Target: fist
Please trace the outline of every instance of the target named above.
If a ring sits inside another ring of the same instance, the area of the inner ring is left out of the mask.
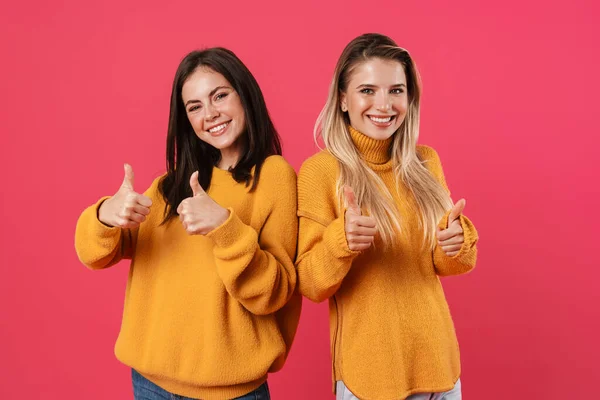
[[[198,173],[197,171],[192,174],[190,180],[193,196],[185,199],[181,202],[177,209],[181,223],[188,234],[193,235],[199,234],[204,236],[221,225],[229,218],[229,211],[218,204],[206,193],[199,183],[198,178]]]
[[[377,232],[375,220],[369,216],[361,216],[361,210],[357,202],[353,189],[348,186],[344,186],[344,193],[348,206],[345,213],[345,234],[349,249],[353,251],[362,251],[368,249],[374,241]]]
[[[98,219],[104,224],[112,227],[129,228],[135,228],[145,221],[146,217],[150,212],[152,202],[149,197],[137,193],[134,189],[134,174],[131,166],[125,163],[124,167],[125,177],[118,191],[110,198],[103,202],[98,212]]]
[[[465,208],[466,202],[464,199],[460,199],[454,206],[449,214],[447,228],[443,230],[438,229],[436,234],[439,245],[447,256],[452,257],[458,254],[464,242],[464,238],[463,229],[459,218]]]

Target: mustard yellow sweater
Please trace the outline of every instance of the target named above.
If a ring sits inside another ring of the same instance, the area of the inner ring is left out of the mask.
[[[75,245],[80,260],[91,269],[107,268],[125,258],[132,258],[126,292],[122,325],[115,347],[117,358],[166,390],[187,397],[207,399],[230,399],[252,391],[266,380],[268,372],[274,372],[282,367],[295,335],[301,307],[301,298],[296,290],[296,274],[293,260],[296,249],[297,228],[296,203],[296,173],[281,156],[271,156],[265,161],[256,190],[250,193],[244,184],[237,183],[229,172],[215,168],[208,194],[220,205],[230,209],[230,219],[206,236],[189,236],[177,218],[161,226],[165,203],[157,188],[160,178],[154,181],[146,193],[152,200],[151,212],[146,221],[134,230],[107,227],[97,219],[97,210],[103,199],[83,212],[77,223]]]
[[[339,172],[338,162],[325,150],[311,157],[302,165],[298,178],[299,235],[297,265],[299,289],[303,295],[316,302],[329,298],[331,347],[334,381],[343,380],[351,392],[361,399],[403,399],[413,393],[446,391],[451,389],[460,376],[459,349],[451,316],[438,275],[452,275],[466,273],[475,266],[477,233],[469,219],[460,216],[466,239],[458,255],[450,258],[438,247],[434,252],[422,245],[422,231],[419,227],[414,197],[405,186],[397,189],[389,153],[390,140],[376,141],[350,128],[354,143],[369,166],[382,178],[393,197],[402,218],[402,232],[393,246],[385,249],[378,236],[374,246],[362,253],[348,249],[344,228],[344,209],[340,209],[336,196],[336,182]],[[445,186],[445,182],[439,158],[434,150],[425,146],[418,146],[418,154],[432,174]],[[448,212],[439,225],[447,224]]]

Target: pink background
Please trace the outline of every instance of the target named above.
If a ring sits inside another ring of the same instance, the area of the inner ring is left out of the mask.
[[[119,329],[128,263],[102,272],[91,272],[78,263],[73,246],[74,226],[80,212],[102,195],[114,193],[122,179],[122,162],[133,164],[137,189],[143,191],[164,169],[164,150],[171,82],[180,59],[193,48],[217,45],[231,48],[248,65],[260,84],[284,144],[284,155],[296,169],[314,150],[311,129],[325,98],[334,65],[345,44],[358,34],[375,30],[389,35],[414,55],[424,80],[421,141],[438,149],[454,198],[467,198],[466,212],[476,224],[481,235],[479,265],[471,275],[443,280],[462,348],[464,399],[576,399],[593,397],[600,379],[598,332],[600,321],[598,229],[594,222],[598,208],[598,166],[593,160],[599,144],[597,120],[600,91],[598,69],[599,6],[593,1],[534,2],[510,0],[484,5],[482,1],[381,2],[317,1],[302,2],[202,1],[172,3],[153,1],[126,3],[114,0],[92,2],[70,0],[59,2],[5,2],[0,13],[0,133],[0,168],[2,172],[0,314],[0,399],[131,399],[130,371],[115,359],[112,349]],[[274,399],[331,399],[327,307],[305,301],[298,337],[284,371],[269,378]]]

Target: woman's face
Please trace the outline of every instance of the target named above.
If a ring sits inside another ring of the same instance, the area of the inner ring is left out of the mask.
[[[372,139],[383,140],[392,136],[403,122],[407,112],[408,101],[406,77],[404,69],[401,63],[396,61],[374,58],[357,65],[351,75],[346,91],[341,94],[341,105],[342,111],[347,112],[349,117],[351,126]]]
[[[239,151],[239,139],[245,128],[245,114],[239,96],[224,76],[208,68],[200,67],[188,77],[182,88],[182,97],[189,122],[198,138],[223,152]]]

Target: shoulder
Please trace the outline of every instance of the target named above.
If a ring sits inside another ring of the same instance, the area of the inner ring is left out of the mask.
[[[163,174],[159,176],[160,177],[155,178],[144,194],[149,197],[153,198],[162,196],[160,188],[161,188],[163,182],[167,175],[166,173]]]
[[[421,160],[427,162],[427,161],[438,162],[440,161],[439,156],[436,150],[429,146],[425,145],[417,145],[417,154]]]
[[[436,150],[429,146],[423,145],[417,145],[417,154],[420,160],[425,167],[437,176],[441,174],[442,167],[440,158]]]
[[[298,177],[298,215],[309,218],[326,226],[332,220],[336,217],[336,211],[338,206],[336,189],[339,172],[339,165],[337,160],[328,151],[324,150],[307,159],[301,166]]]
[[[271,186],[275,185],[279,186],[284,185],[296,185],[296,180],[297,178],[296,173],[292,166],[281,156],[277,155],[273,155],[266,158],[263,164],[260,172],[259,183],[262,186]]]
[[[417,154],[422,164],[433,176],[442,186],[448,190],[441,162],[438,153],[432,148],[428,146],[422,145],[417,145]]]
[[[338,162],[327,150],[323,150],[306,159],[301,167],[298,175],[299,183],[316,183],[315,181],[325,182],[336,181],[339,170]]]
[[[166,177],[168,175],[165,173],[155,178],[150,186],[150,190],[152,188],[156,189]]]

